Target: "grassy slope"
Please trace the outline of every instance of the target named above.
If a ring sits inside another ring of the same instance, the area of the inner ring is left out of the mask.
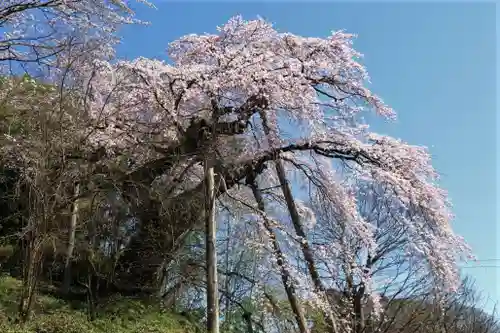
[[[197,329],[183,317],[168,313],[136,301],[123,299],[112,301],[99,311],[99,318],[93,322],[89,322],[84,308],[70,304],[50,296],[40,294],[34,307],[32,320],[23,327],[13,323],[17,308],[17,303],[21,286],[20,281],[6,276],[0,276],[0,332],[7,333],[123,333],[195,333]]]

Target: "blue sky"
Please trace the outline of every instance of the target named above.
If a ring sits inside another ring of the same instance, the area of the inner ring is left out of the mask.
[[[442,184],[449,192],[455,208],[456,220],[453,228],[467,239],[481,262],[463,270],[476,277],[478,287],[488,294],[492,301],[500,301],[500,292],[497,287],[500,275],[500,260],[499,244],[500,237],[496,212],[497,203],[496,130],[496,41],[495,4],[451,3],[387,3],[283,2],[207,2],[153,1],[159,10],[140,9],[137,14],[139,18],[151,21],[152,26],[127,28],[123,32],[124,42],[119,48],[119,56],[130,58],[141,56],[165,58],[165,48],[169,42],[185,34],[210,32],[236,14],[241,14],[248,20],[260,15],[274,23],[277,29],[307,36],[326,36],[333,30],[343,29],[358,34],[354,47],[365,55],[364,62],[372,79],[372,89],[398,112],[398,122],[391,124],[373,123],[375,130],[404,139],[410,143],[429,146],[435,166],[442,175]]]

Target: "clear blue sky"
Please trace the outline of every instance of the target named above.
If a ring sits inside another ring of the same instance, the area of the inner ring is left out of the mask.
[[[398,112],[398,122],[390,125],[376,123],[375,129],[412,143],[430,147],[435,166],[442,175],[442,185],[448,189],[455,208],[456,220],[454,227],[472,246],[479,260],[500,259],[498,224],[496,213],[497,198],[496,135],[496,45],[495,4],[452,3],[392,3],[378,4],[372,3],[298,2],[204,2],[154,1],[159,10],[138,10],[138,17],[152,22],[152,26],[127,28],[123,31],[124,41],[119,50],[119,55],[129,58],[140,56],[165,58],[165,48],[169,42],[184,34],[214,32],[216,26],[225,23],[232,15],[241,14],[248,20],[260,15],[273,22],[277,29],[307,36],[327,36],[331,30],[345,29],[358,35],[354,47],[365,55],[364,62],[372,78],[373,90]],[[500,293],[497,288],[500,276],[500,260],[479,262],[480,268],[469,268],[465,270],[476,278],[478,287],[486,292],[494,301],[500,301]]]

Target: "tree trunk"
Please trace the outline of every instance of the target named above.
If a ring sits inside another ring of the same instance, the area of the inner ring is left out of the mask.
[[[244,312],[242,316],[246,324],[247,329],[247,333],[254,333],[251,317],[251,314],[247,312]]]
[[[165,308],[172,309],[175,311],[175,304],[176,298],[182,291],[184,287],[184,283],[182,281],[178,281],[173,287],[166,291],[162,297],[162,302],[165,307]]]
[[[38,244],[38,240],[31,238],[33,233],[30,233],[27,247],[25,250],[25,263],[23,263],[23,281],[21,293],[21,297],[19,302],[18,319],[21,323],[25,323],[30,319],[31,311],[36,294],[37,286],[39,278],[41,262],[43,258],[43,254]]]
[[[65,259],[64,273],[63,286],[63,293],[67,294],[69,291],[71,283],[71,262],[75,246],[76,229],[77,225],[79,207],[77,198],[80,192],[80,187],[79,183],[75,183],[74,194],[75,199],[73,203],[72,211],[69,229],[68,236],[68,244]]]
[[[206,232],[206,252],[207,274],[207,330],[211,333],[219,333],[219,315],[218,292],[217,265],[216,238],[215,202],[215,195],[214,172],[213,164],[209,158],[205,158],[205,194]]]
[[[315,288],[316,290],[325,301],[327,310],[324,314],[325,315],[329,333],[336,333],[337,331],[336,323],[331,310],[331,305],[328,300],[326,293],[326,290],[322,282],[318,271],[316,267],[312,250],[309,245],[305,232],[303,228],[298,210],[294,200],[292,192],[287,180],[285,170],[282,161],[278,159],[275,159],[275,166],[280,184],[291,218],[296,234],[302,239],[301,247],[304,258],[306,260],[309,272]],[[261,110],[260,114],[262,121],[265,135],[269,136],[270,132],[268,123],[265,114]]]
[[[360,285],[357,290],[353,290],[354,300],[354,305],[353,303],[355,319],[356,333],[361,333],[365,331],[367,324],[366,326],[367,319],[366,321],[365,309],[363,303],[363,299],[366,293],[366,287],[363,281]],[[371,270],[374,263],[381,257],[376,255],[374,259],[370,254],[367,257],[365,266],[364,270],[366,274],[371,274]]]
[[[355,319],[354,317],[355,325],[355,333],[362,333],[365,329],[365,318],[363,305],[362,301],[364,294],[364,286],[360,286],[362,287],[354,294],[353,299],[353,304]]]
[[[228,219],[227,224],[227,228],[225,254],[225,271],[228,272],[230,271],[229,264],[230,242],[231,236],[231,223]],[[225,296],[224,315],[224,321],[226,321],[230,322],[231,316],[230,305],[230,301],[229,297]],[[230,277],[226,275],[224,280],[225,288],[225,293],[230,294],[230,286],[231,282]]]
[[[284,287],[298,326],[301,333],[309,333],[309,330],[307,326],[305,317],[300,304],[295,294],[294,288],[289,271],[287,270],[284,257],[275,234],[268,220],[264,217],[264,226],[269,234],[277,264],[280,269],[281,276]],[[253,176],[247,178],[247,182],[250,186],[260,211],[265,212],[265,204],[261,192],[258,187],[255,179]]]

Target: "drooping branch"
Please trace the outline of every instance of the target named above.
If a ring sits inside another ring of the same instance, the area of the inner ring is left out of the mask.
[[[320,277],[316,262],[315,261],[312,248],[308,241],[308,239],[303,227],[299,212],[294,199],[291,188],[286,177],[285,169],[282,162],[278,156],[274,161],[276,171],[282,191],[296,234],[301,239],[301,248],[304,258],[307,263],[308,270],[316,291],[325,302],[326,304],[326,308],[324,312],[327,323],[327,328],[329,333],[337,333],[338,331],[337,327],[330,305],[327,301],[327,297],[325,293],[326,289]],[[265,134],[269,136],[269,127],[265,113],[261,111],[260,115],[263,123]]]
[[[176,241],[182,234],[199,226],[203,219],[203,183],[171,199],[167,202],[156,202],[150,198],[144,198],[149,192],[150,180],[154,174],[160,174],[165,166],[170,167],[174,164],[168,161],[163,165],[158,160],[148,166],[132,174],[138,184],[126,183],[125,189],[135,196],[140,195],[141,200],[139,205],[141,212],[141,225],[136,237],[133,237],[125,253],[121,258],[121,262],[130,262],[125,266],[129,267],[132,262],[140,262],[147,258],[151,261],[149,273],[142,277],[140,273],[135,274],[138,280],[137,285],[143,284],[147,281],[152,281],[157,269],[166,256],[173,255],[172,251],[175,247]],[[337,143],[330,141],[323,141],[315,143],[292,144],[278,149],[272,149],[255,158],[244,161],[231,165],[226,165],[220,161],[216,161],[215,172],[215,184],[219,184],[218,196],[222,195],[227,191],[253,173],[263,173],[266,163],[274,159],[282,152],[304,151],[309,150],[318,151],[323,155],[343,160],[352,161],[360,164],[369,163],[376,165],[380,164],[377,159],[371,157],[368,149],[362,150],[354,150],[349,147],[343,148]]]
[[[285,261],[285,257],[280,247],[278,240],[274,231],[266,216],[264,216],[264,226],[268,234],[269,239],[272,245],[273,253],[275,257],[276,263],[280,270],[280,274],[287,297],[295,317],[298,326],[301,333],[308,333],[309,329],[307,326],[303,310],[298,298],[296,292],[290,271],[287,267],[288,263]],[[250,186],[260,212],[265,213],[265,206],[264,199],[256,181],[254,174],[250,174],[246,180],[247,184]]]

